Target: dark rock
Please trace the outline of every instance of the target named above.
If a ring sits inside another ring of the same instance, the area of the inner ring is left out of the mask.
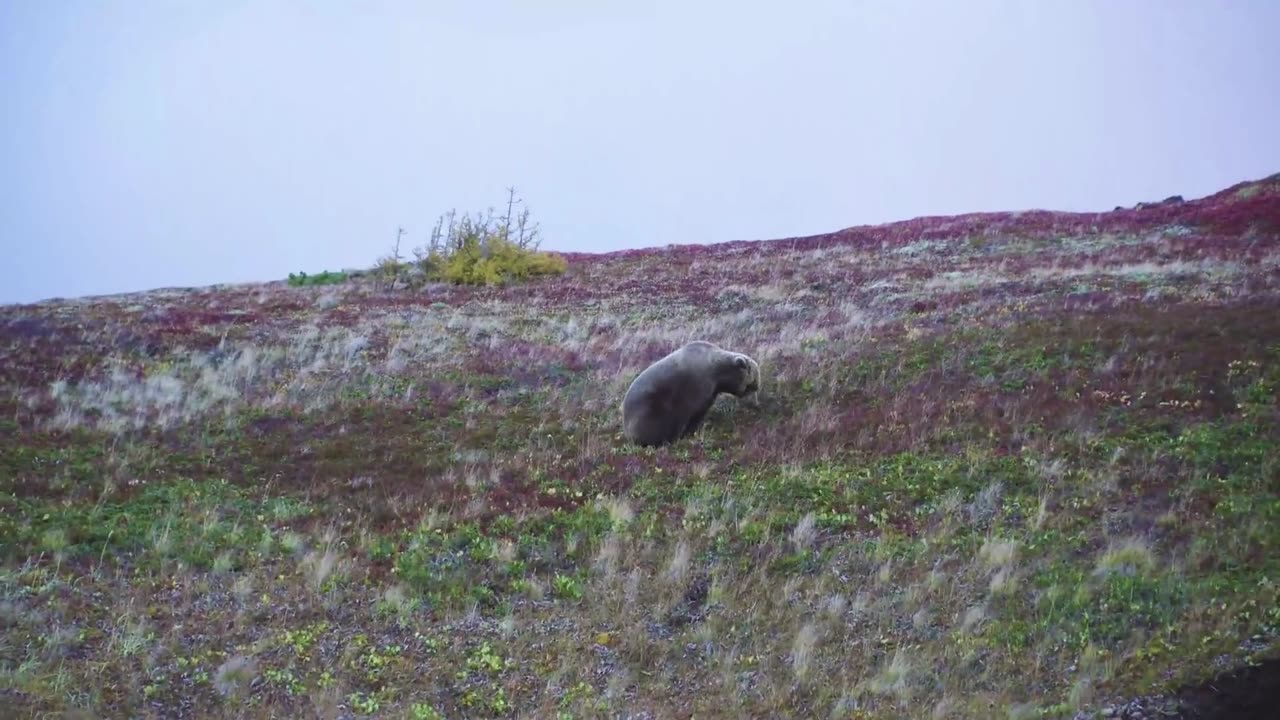
[[[1179,204],[1184,202],[1182,196],[1178,195],[1173,195],[1159,202],[1138,202],[1134,209],[1141,210],[1154,208],[1166,205],[1170,205]]]
[[[1280,658],[1273,658],[1252,666],[1248,666],[1221,673],[1201,685],[1183,690],[1178,696],[1185,708],[1184,718],[1232,718],[1236,720],[1246,720],[1275,717],[1276,706],[1280,703]]]

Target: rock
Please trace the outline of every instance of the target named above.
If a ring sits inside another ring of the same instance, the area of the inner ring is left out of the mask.
[[[1144,201],[1136,204],[1135,209],[1140,210],[1155,208],[1164,205],[1169,205],[1180,204],[1184,202],[1182,196],[1178,195],[1173,195],[1159,202],[1150,202]]]

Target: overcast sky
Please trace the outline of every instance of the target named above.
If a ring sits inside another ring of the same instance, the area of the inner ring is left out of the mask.
[[[584,251],[804,235],[922,215],[1036,208],[1097,211],[1180,193],[1189,198],[1280,171],[1280,1],[1109,0],[698,2],[262,0],[0,0],[0,302],[281,278],[291,271],[367,267],[389,249],[401,224],[409,245],[422,244],[439,213],[497,207],[514,184],[543,228],[543,249]]]

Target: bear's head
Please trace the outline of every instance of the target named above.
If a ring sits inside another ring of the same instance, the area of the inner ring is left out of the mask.
[[[754,408],[759,406],[760,381],[761,381],[759,364],[752,358],[742,353],[733,353],[732,361],[734,370],[734,378],[733,387],[728,391]]]

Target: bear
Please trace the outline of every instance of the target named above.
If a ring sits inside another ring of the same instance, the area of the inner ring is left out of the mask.
[[[629,386],[621,406],[624,434],[629,441],[645,447],[665,445],[688,436],[697,430],[719,395],[725,393],[735,396],[754,408],[759,408],[760,382],[760,369],[757,361],[745,354],[724,349],[708,341],[696,340],[686,344],[653,363],[638,375]]]

